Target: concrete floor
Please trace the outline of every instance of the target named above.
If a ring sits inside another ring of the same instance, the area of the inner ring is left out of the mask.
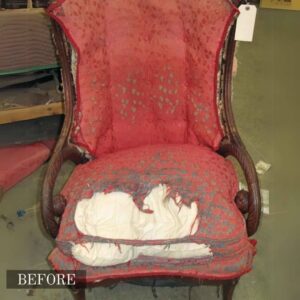
[[[300,142],[298,136],[299,120],[298,113],[300,108],[299,95],[299,80],[300,60],[297,54],[300,53],[300,12],[261,9],[258,13],[254,43],[239,43],[237,54],[238,62],[238,72],[234,82],[234,95],[233,102],[237,124],[241,135],[255,162],[263,160],[272,164],[272,168],[260,177],[261,187],[270,191],[270,216],[263,216],[259,231],[255,237],[258,241],[258,252],[254,262],[253,271],[242,278],[235,292],[234,299],[252,300],[283,299],[300,299],[300,288],[297,281],[300,274],[297,262],[300,262],[298,251],[300,244],[299,237],[298,198],[300,194],[298,180],[299,176],[296,171],[298,151]],[[0,205],[0,215],[4,215],[14,224],[12,228],[7,228],[5,221],[0,218],[0,234],[1,238],[0,257],[0,299],[6,300],[15,299],[27,299],[25,290],[5,290],[5,269],[49,269],[46,258],[52,247],[51,241],[46,238],[43,232],[38,209],[19,220],[16,215],[17,209],[37,206],[40,200],[41,184],[46,165],[42,167],[4,195]],[[87,293],[87,299],[141,299],[154,299],[150,288],[141,287],[125,284],[121,284],[112,290],[105,288],[95,288]],[[159,299],[187,299],[188,287],[176,288],[157,288]],[[71,299],[69,292],[64,290],[35,290],[31,299]],[[192,291],[192,299],[218,299],[215,287],[194,287]],[[73,164],[66,164],[61,172],[57,189],[61,187],[72,170]]]

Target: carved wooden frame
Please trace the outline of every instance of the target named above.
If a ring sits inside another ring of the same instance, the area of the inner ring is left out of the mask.
[[[261,211],[261,203],[259,185],[255,168],[253,162],[240,137],[235,123],[231,103],[232,70],[235,48],[235,42],[234,38],[235,26],[232,26],[223,49],[223,58],[221,64],[220,83],[221,118],[225,134],[218,153],[225,157],[230,156],[234,157],[240,165],[244,173],[247,183],[248,191],[239,191],[236,196],[235,201],[239,209],[245,215],[248,236],[253,235],[257,230],[259,223]],[[71,70],[70,49],[61,29],[57,23],[53,22],[53,31],[56,47],[60,58],[65,99],[65,118],[62,130],[60,136],[50,160],[43,184],[42,197],[42,219],[46,230],[54,240],[57,235],[61,217],[66,205],[65,199],[61,196],[53,196],[53,192],[56,180],[63,163],[69,159],[76,163],[84,163],[87,159],[84,154],[70,142],[70,135],[73,119],[73,108],[75,101],[75,96]],[[223,286],[223,299],[228,300],[232,299],[233,290],[238,281],[238,278],[230,280],[212,281],[201,281],[202,284],[214,284]],[[79,290],[73,289],[73,294],[75,299],[84,299],[84,290]]]

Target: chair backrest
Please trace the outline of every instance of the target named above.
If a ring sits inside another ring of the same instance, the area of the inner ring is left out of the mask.
[[[218,114],[217,104],[218,74],[220,63],[220,53],[229,29],[237,13],[237,9],[227,0],[88,0],[60,0],[49,7],[48,12],[61,26],[77,54],[76,73],[76,87],[77,101],[74,113],[74,125],[72,135],[72,141],[86,150],[94,157],[103,153],[148,144],[171,143],[190,143],[204,145],[216,150],[223,136]]]

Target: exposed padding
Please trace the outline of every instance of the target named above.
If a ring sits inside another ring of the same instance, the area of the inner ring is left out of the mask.
[[[197,219],[198,211],[196,203],[194,201],[190,207],[180,204],[180,196],[175,199],[168,197],[168,189],[166,185],[161,184],[151,190],[148,196],[144,200],[144,208],[154,213],[146,213],[140,210],[135,204],[130,194],[122,192],[100,193],[94,194],[92,198],[81,200],[77,205],[74,219],[77,227],[82,234],[93,236],[98,236],[103,238],[120,239],[128,239],[149,240],[182,238],[196,232],[199,223]]]
[[[186,237],[195,233],[198,228],[199,222],[197,219],[198,213],[198,209],[195,202],[189,207],[182,204],[181,199],[179,195],[174,199],[168,196],[168,186],[161,184],[152,189],[148,196],[144,199],[144,209],[153,213],[147,213],[138,209],[133,200],[131,195],[123,192],[99,193],[94,194],[92,198],[80,201],[77,205],[74,219],[77,227],[80,232],[86,235],[114,239],[145,240],[174,239]],[[200,257],[212,255],[208,246],[203,244],[191,243],[187,243],[137,246],[125,245],[119,245],[104,243],[85,243],[83,244],[75,244],[72,248],[72,255],[81,262],[91,266],[105,266],[118,264],[126,262],[136,258],[140,255],[178,258]]]
[[[103,243],[86,243],[82,244],[77,244],[72,247],[72,254],[75,259],[84,264],[90,266],[111,266],[127,262],[137,257],[134,247],[127,245],[119,245],[119,247],[113,244]]]
[[[199,258],[212,256],[212,252],[208,246],[203,244],[189,243],[172,244],[167,246],[165,245],[137,246],[123,245],[117,245],[106,243],[85,243],[72,246],[72,254],[75,259],[88,266],[101,267],[112,266],[128,262],[142,255],[152,257],[161,257],[178,259],[195,258]]]

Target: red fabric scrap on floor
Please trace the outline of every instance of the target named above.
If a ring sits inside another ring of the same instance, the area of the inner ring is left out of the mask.
[[[37,169],[42,163],[46,161],[49,156],[50,152],[48,147],[41,143],[37,143],[29,145],[20,145],[0,148],[0,189],[7,190]]]

